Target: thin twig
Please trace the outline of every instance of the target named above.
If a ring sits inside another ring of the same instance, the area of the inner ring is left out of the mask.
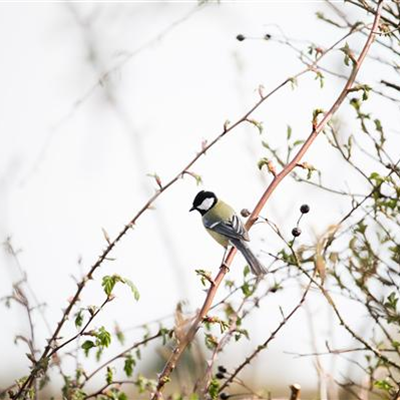
[[[270,342],[275,338],[277,333],[281,330],[295,313],[300,309],[304,302],[313,282],[314,281],[310,280],[299,301],[293,309],[284,317],[276,328],[262,344],[258,345],[254,351],[236,368],[219,388],[219,392],[222,392],[234,379],[246,366],[250,364],[253,359],[262,351],[267,348]]]
[[[81,388],[95,375],[104,368],[118,359],[123,357],[129,353],[131,351],[141,346],[146,344],[151,341],[162,336],[164,336],[163,335],[162,331],[159,331],[159,332],[153,335],[133,344],[133,345],[116,355],[105,362],[88,375],[86,376],[84,380],[80,385]]]

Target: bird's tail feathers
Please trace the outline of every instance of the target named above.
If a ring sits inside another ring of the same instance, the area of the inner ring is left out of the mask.
[[[236,239],[231,240],[232,244],[240,251],[248,263],[252,273],[258,277],[261,277],[267,273],[267,270],[254,254],[246,242]]]

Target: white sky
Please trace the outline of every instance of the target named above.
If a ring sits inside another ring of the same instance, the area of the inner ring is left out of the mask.
[[[102,228],[113,238],[137,211],[156,187],[147,174],[156,172],[164,183],[184,167],[200,148],[203,140],[211,140],[220,132],[225,120],[235,121],[258,100],[256,90],[261,83],[266,91],[303,68],[291,50],[273,41],[253,40],[235,41],[237,33],[259,38],[268,33],[281,38],[278,25],[290,39],[311,40],[324,47],[333,43],[342,33],[317,20],[314,12],[325,7],[323,2],[299,2],[224,2],[220,5],[209,5],[193,13],[195,3],[139,3],[19,4],[1,4],[0,23],[1,74],[0,119],[0,240],[11,235],[13,244],[21,250],[19,258],[39,299],[48,304],[46,314],[52,328],[60,317],[60,310],[75,290],[74,277],[87,270],[105,246]],[[201,303],[204,295],[194,272],[195,267],[216,270],[223,251],[205,235],[198,216],[187,212],[198,189],[192,179],[184,178],[157,201],[156,210],[146,213],[133,231],[124,238],[113,253],[117,261],[105,263],[85,292],[81,302],[98,305],[102,298],[99,277],[116,272],[133,280],[143,296],[138,304],[133,303],[126,289],[117,290],[118,297],[93,325],[109,324],[117,319],[125,328],[171,314],[178,300],[186,299],[194,311]],[[270,177],[257,169],[257,160],[266,155],[260,139],[278,146],[286,143],[286,125],[292,125],[294,137],[305,138],[308,133],[313,108],[328,108],[341,89],[342,82],[328,77],[323,92],[311,75],[300,79],[298,90],[283,89],[265,103],[254,116],[264,124],[265,131],[262,137],[250,126],[238,127],[198,162],[192,170],[202,176],[205,188],[214,190],[238,210],[253,207]],[[274,194],[264,214],[279,224],[288,237],[298,217],[299,205],[309,203],[312,211],[305,220],[303,241],[311,243],[316,232],[323,232],[328,225],[336,222],[350,203],[287,180]],[[296,380],[304,386],[315,385],[315,374],[311,359],[295,359],[282,351],[310,351],[310,336],[304,311],[298,315],[257,362],[256,385],[272,386],[277,377],[287,386]],[[7,323],[0,336],[2,386],[26,371],[25,347],[13,345],[14,334],[27,331],[26,316],[15,306],[10,310],[0,306],[0,318]],[[269,298],[251,320],[254,325],[252,342],[238,343],[231,366],[241,361],[279,320],[278,303],[284,308],[298,300],[299,289],[292,285],[274,298]],[[346,184],[361,190],[366,186],[344,171],[337,173],[338,159],[321,136],[307,155],[306,161],[323,171],[325,178],[335,187],[346,190]],[[331,328],[327,323],[332,318],[320,298],[313,294],[309,300],[310,310],[319,311],[316,329],[322,346]],[[7,295],[19,275],[11,259],[2,253],[0,295]],[[269,230],[257,227],[252,234],[254,249],[272,251],[278,243]],[[335,51],[326,63],[347,73],[340,53]],[[101,75],[122,63],[103,86],[95,85]],[[373,63],[362,72],[361,79],[370,79],[377,72]],[[231,276],[240,277],[243,260],[237,256]],[[388,105],[384,113],[394,127],[393,106]],[[39,337],[47,335],[41,320],[37,318]],[[339,331],[335,336],[338,343],[349,344]],[[342,123],[352,129],[345,116],[354,116],[342,112]],[[358,46],[363,42],[356,38],[349,43]],[[340,5],[351,16],[352,7]],[[371,98],[371,108],[382,99]]]

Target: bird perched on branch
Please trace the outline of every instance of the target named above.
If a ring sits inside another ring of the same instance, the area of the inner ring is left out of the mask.
[[[191,211],[195,210],[199,211],[202,216],[203,224],[210,235],[221,245],[226,248],[231,244],[240,251],[246,260],[253,274],[261,278],[267,271],[248,246],[249,235],[240,218],[230,206],[218,198],[213,192],[207,191],[200,191],[195,197]]]

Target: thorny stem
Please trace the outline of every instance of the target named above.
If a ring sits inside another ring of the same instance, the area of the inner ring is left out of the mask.
[[[105,392],[108,387],[115,385],[122,385],[131,384],[135,385],[137,383],[134,381],[124,380],[122,381],[115,381],[108,383],[105,384],[105,385],[95,392],[84,397],[84,400],[91,398],[96,398],[101,395]]]
[[[304,270],[300,264],[296,265],[312,282],[321,292],[329,304],[332,308],[341,325],[349,332],[352,337],[365,346],[365,349],[371,351],[374,355],[380,359],[385,361],[386,363],[400,371],[400,365],[391,360],[386,356],[382,354],[383,350],[373,347],[365,340],[352,329],[344,319],[338,309],[334,301],[328,291],[318,282],[305,270]]]
[[[313,282],[314,281],[310,280],[300,300],[296,305],[290,312],[290,313],[283,318],[277,327],[270,335],[261,345],[257,346],[255,350],[240,364],[219,388],[219,392],[222,392],[234,379],[242,370],[245,367],[250,364],[253,359],[262,351],[267,348],[269,344],[276,336],[276,335],[281,329],[296,312],[300,309],[304,302]]]
[[[344,87],[336,100],[331,107],[329,111],[325,113],[321,121],[314,124],[312,131],[308,138],[289,164],[284,167],[280,173],[276,175],[260,199],[247,221],[245,227],[249,230],[256,221],[265,204],[271,195],[285,177],[295,168],[316,138],[326,125],[346,98],[351,88],[374,39],[379,22],[382,9],[383,0],[380,0],[377,7],[372,28],[361,52],[357,59],[354,59],[352,70],[348,79]],[[220,285],[228,271],[236,253],[236,249],[232,248],[228,254],[208,292],[202,307],[193,323],[189,329],[185,337],[177,344],[159,377],[158,382],[157,389],[152,398],[154,400],[161,398],[161,392],[168,381],[171,374],[188,344],[191,343],[199,327],[211,306],[214,298]],[[263,101],[263,97],[251,111],[252,112]]]
[[[239,315],[246,303],[249,298],[244,296],[239,306],[235,312],[229,327],[214,349],[212,355],[208,361],[208,365],[204,374],[202,378],[198,382],[195,386],[193,391],[196,392],[197,388],[200,387],[203,396],[207,392],[212,373],[213,366],[218,355],[235,331],[237,327],[237,323]]]
[[[91,373],[87,376],[80,386],[81,387],[82,387],[95,375],[100,371],[113,362],[118,359],[125,356],[128,353],[134,349],[135,349],[153,340],[162,336],[163,335],[162,331],[159,331],[159,332],[138,342],[135,343],[131,346],[110,359],[105,362],[97,368]]]
[[[50,351],[49,356],[50,357],[52,356],[59,351],[59,350],[67,345],[72,342],[79,337],[83,335],[90,324],[103,308],[108,303],[113,299],[111,296],[107,296],[103,303],[101,305],[90,317],[86,323],[79,332],[61,344],[54,348]]]

